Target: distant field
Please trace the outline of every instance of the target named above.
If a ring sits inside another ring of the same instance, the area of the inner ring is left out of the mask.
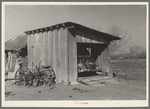
[[[140,59],[142,60],[123,60],[113,61],[112,64],[112,70],[115,74],[116,72],[116,77],[119,77],[123,79],[130,80],[134,80],[138,82],[145,82],[146,80],[146,60],[144,59]]]

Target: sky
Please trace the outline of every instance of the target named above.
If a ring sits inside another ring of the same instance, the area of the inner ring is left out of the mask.
[[[35,29],[49,26],[54,25],[56,24],[70,21],[76,23],[92,28],[98,29],[100,27],[101,32],[105,32],[109,29],[108,28],[114,25],[122,29],[122,30],[127,32],[127,37],[132,37],[129,43],[132,44],[146,45],[146,5],[5,5],[5,11],[4,9],[5,17],[5,41],[7,41],[12,38],[18,35],[22,34],[26,31]]]

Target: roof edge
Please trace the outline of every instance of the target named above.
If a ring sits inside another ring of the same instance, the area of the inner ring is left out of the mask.
[[[39,33],[42,32],[46,32],[47,30],[47,32],[51,30],[62,28],[67,28],[72,26],[83,29],[90,31],[103,36],[109,38],[111,40],[119,40],[122,38],[115,36],[111,35],[107,33],[101,32],[90,28],[76,23],[70,22],[63,22],[65,23],[61,23],[54,25],[42,28],[31,30],[23,32],[28,35],[31,34]]]

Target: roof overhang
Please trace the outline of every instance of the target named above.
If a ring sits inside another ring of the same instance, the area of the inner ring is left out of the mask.
[[[19,35],[13,38],[6,42],[5,43],[5,50],[9,51],[12,50],[17,50],[15,51],[22,49],[20,48],[24,48],[27,44],[27,35],[25,34],[21,35]]]
[[[56,29],[63,28],[76,28],[86,30],[91,32],[95,34],[97,34],[104,37],[109,39],[110,41],[115,40],[119,40],[122,38],[115,36],[105,33],[92,29],[85,26],[83,26],[79,24],[71,22],[64,22],[66,23],[62,23],[47,27],[43,28],[36,29],[34,30],[26,31],[24,32],[28,35],[37,33],[44,32]]]

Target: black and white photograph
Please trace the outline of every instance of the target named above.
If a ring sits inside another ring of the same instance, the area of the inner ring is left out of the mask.
[[[2,88],[1,92],[2,96],[1,100],[3,107],[148,107],[149,91],[149,70],[148,72],[149,66],[149,37],[148,39],[149,31],[148,25],[149,15],[149,6],[148,2],[2,2],[2,50],[1,65],[2,70],[1,77]]]

